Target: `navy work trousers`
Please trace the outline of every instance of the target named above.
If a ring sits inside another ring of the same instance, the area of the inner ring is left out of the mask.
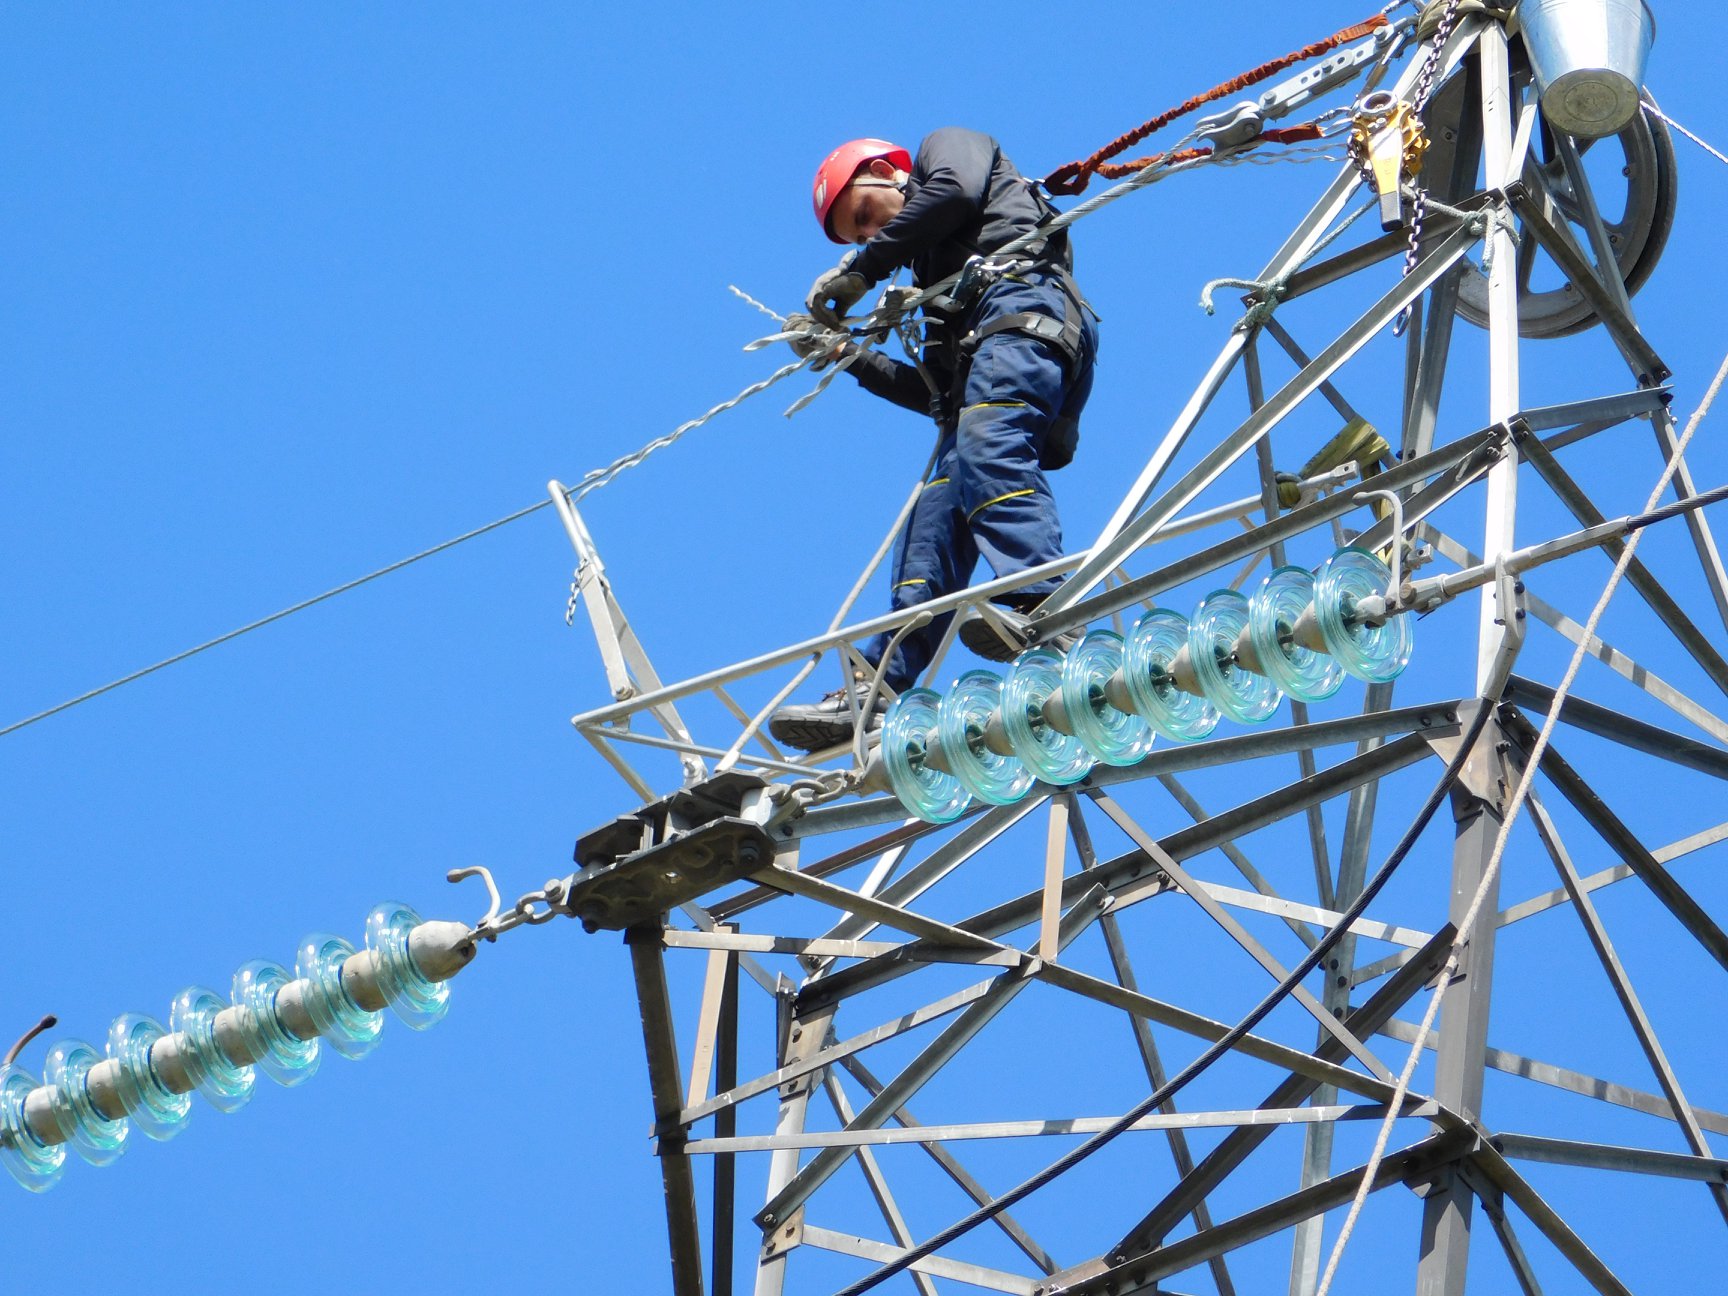
[[[942,432],[935,463],[898,543],[892,577],[891,606],[897,611],[965,588],[981,554],[999,578],[1041,565],[1062,556],[1061,528],[1052,492],[1039,462],[1047,434],[1058,419],[1078,420],[1091,389],[1098,337],[1091,313],[1069,300],[1058,280],[1033,272],[1022,278],[1004,278],[987,289],[972,322],[975,331],[1004,316],[1030,311],[1060,320],[1073,311],[1082,323],[1081,354],[1071,367],[1054,345],[1023,333],[1005,331],[982,339],[972,360],[958,416]],[[912,685],[930,661],[952,615],[945,614],[904,637],[882,678],[885,686],[898,692]],[[1014,600],[1036,601],[1054,590],[1060,581],[1049,577],[1015,592]],[[867,661],[879,662],[891,636],[879,635],[861,648]]]

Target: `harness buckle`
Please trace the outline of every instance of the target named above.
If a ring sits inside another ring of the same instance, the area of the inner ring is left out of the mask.
[[[961,313],[969,311],[984,291],[1006,274],[1022,271],[1033,266],[1035,262],[1019,258],[999,258],[974,255],[967,260],[948,296]]]

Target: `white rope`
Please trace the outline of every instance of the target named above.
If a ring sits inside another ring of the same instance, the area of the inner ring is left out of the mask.
[[[1500,868],[1513,824],[1527,797],[1563,705],[1610,600],[1633,559],[1644,530],[1632,532],[1580,636],[1580,640],[1554,696],[1499,831],[1486,870],[1458,929],[1407,1061],[1399,1077],[1371,1155],[1345,1221],[1332,1250],[1316,1296],[1327,1296],[1347,1243],[1369,1193],[1416,1066],[1447,991],[1457,973],[1462,949],[1468,942]],[[1702,402],[1673,451],[1644,511],[1655,509],[1681,463],[1684,452],[1728,377],[1728,359],[1726,355]]]
[[[1645,111],[1659,118],[1709,153],[1718,160],[1728,164],[1728,157],[1674,119],[1652,103],[1645,102],[1643,106]]]

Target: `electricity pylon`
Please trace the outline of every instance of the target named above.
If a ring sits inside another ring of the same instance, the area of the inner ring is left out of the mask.
[[[1068,579],[1037,617],[1034,643],[1111,625],[1130,645],[1161,603],[1189,606],[1210,587],[1263,590],[1260,568],[1321,570],[1314,615],[1358,635],[1364,684],[1289,685],[1289,706],[1241,727],[1267,696],[1217,595],[1193,619],[1225,627],[1215,667],[1251,692],[1194,722],[1204,690],[1173,665],[1161,684],[1185,740],[1110,749],[1074,711],[1128,726],[1135,704],[1100,673],[1091,693],[1034,692],[1021,710],[1061,759],[990,800],[963,781],[956,746],[975,740],[972,782],[1033,755],[989,731],[891,721],[878,749],[792,754],[766,740],[761,722],[813,669],[910,614],[841,625],[762,657],[664,685],[625,620],[580,517],[555,483],[615,699],[574,722],[647,804],[580,838],[576,873],[546,891],[554,909],[625,934],[640,1002],[676,1292],[858,1290],[884,1265],[905,1269],[888,1284],[1059,1294],[1217,1290],[1314,1292],[1352,1196],[1370,1191],[1351,1245],[1374,1278],[1349,1290],[1487,1291],[1628,1290],[1617,1271],[1694,1242],[1728,1215],[1728,1169],[1706,1142],[1728,1119],[1687,1097],[1686,1005],[1728,967],[1728,937],[1681,878],[1728,830],[1711,819],[1712,781],[1728,775],[1727,669],[1712,622],[1728,616],[1728,580],[1684,459],[1672,479],[1683,506],[1647,511],[1642,501],[1679,444],[1661,356],[1636,324],[1629,297],[1656,268],[1677,198],[1672,146],[1652,109],[1593,144],[1545,123],[1520,41],[1480,6],[1464,6],[1452,29],[1414,41],[1408,26],[1366,42],[1352,67],[1415,54],[1357,121],[1361,146],[1247,289],[1245,314],[1091,548],[1060,563]],[[1611,646],[1547,579],[1667,517],[1685,518],[1692,545],[1623,574],[1639,605],[1616,622],[1636,638]],[[1424,138],[1421,203],[1370,189],[1376,151]],[[1520,373],[1576,346],[1566,402],[1526,402]],[[1621,1222],[1650,1184],[1667,1184],[1660,1243]],[[1468,348],[1458,318],[1487,330],[1482,384],[1448,383]],[[987,583],[922,610],[966,610],[1044,571]],[[1558,664],[1574,644],[1594,659],[1563,696]],[[1392,398],[1359,380],[1368,364],[1404,373]],[[1376,235],[1345,223],[1363,202],[1394,227]],[[1397,1077],[1414,1044],[1428,1056],[1401,1097]],[[1339,576],[1378,564],[1391,578],[1373,590]],[[655,763],[671,756],[681,783],[657,797]],[[1238,421],[1219,397],[1240,383],[1250,412]],[[1391,1138],[1382,1157],[1369,1148],[1389,1110]],[[1444,990],[1431,1031],[1415,1019]]]

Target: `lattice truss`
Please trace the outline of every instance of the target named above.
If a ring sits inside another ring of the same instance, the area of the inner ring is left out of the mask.
[[[1456,966],[1341,1273],[1351,1290],[1487,1291],[1626,1290],[1728,1218],[1728,1167],[1707,1141],[1728,1132],[1720,1065],[1705,1069],[1728,938],[1707,907],[1703,854],[1727,836],[1716,781],[1728,775],[1728,663],[1718,650],[1728,582],[1702,512],[1651,532],[1653,560],[1631,564],[1608,643],[1582,627],[1626,532],[1598,523],[1638,511],[1678,441],[1661,362],[1627,299],[1654,267],[1675,202],[1673,153],[1660,119],[1643,114],[1620,136],[1582,147],[1541,122],[1516,40],[1474,10],[1451,32],[1427,114],[1429,202],[1419,262],[1400,274],[1407,234],[1362,221],[1315,256],[1317,245],[1372,194],[1346,164],[1269,262],[1225,346],[1038,624],[1039,640],[1091,626],[1126,634],[1148,608],[1188,608],[1218,586],[1252,591],[1270,567],[1316,568],[1346,542],[1402,564],[1402,581],[1434,587],[1409,671],[1181,743],[938,824],[912,814],[852,752],[785,753],[760,732],[770,709],[892,617],[843,626],[766,656],[667,686],[651,671],[574,508],[563,509],[616,700],[574,721],[648,804],[581,839],[578,872],[550,898],[593,928],[624,929],[640,1000],[677,1292],[861,1290],[885,1263],[906,1265],[885,1289],[1082,1293],[1314,1290],[1435,982],[1456,944]],[[1391,880],[1305,979],[1171,1098],[1072,1166],[1055,1164],[1198,1057],[1318,944],[1390,859]],[[1567,698],[1478,924],[1459,931],[1574,644],[1593,657]],[[1358,353],[1405,378],[1388,408],[1351,400]],[[1535,407],[1520,398],[1535,355],[1578,399]],[[978,1224],[927,1256],[913,1248],[962,1218]],[[1464,345],[1486,335],[1488,360],[1459,381]],[[1016,583],[996,580],[946,602],[964,608]],[[1004,1207],[1002,1194],[1052,1166],[1048,1181]],[[939,692],[960,669],[943,652],[928,676]],[[684,786],[664,797],[653,790],[676,759]],[[1369,421],[1393,443],[1375,464]],[[1344,422],[1348,454],[1320,455]],[[1671,493],[1697,493],[1683,462]]]

